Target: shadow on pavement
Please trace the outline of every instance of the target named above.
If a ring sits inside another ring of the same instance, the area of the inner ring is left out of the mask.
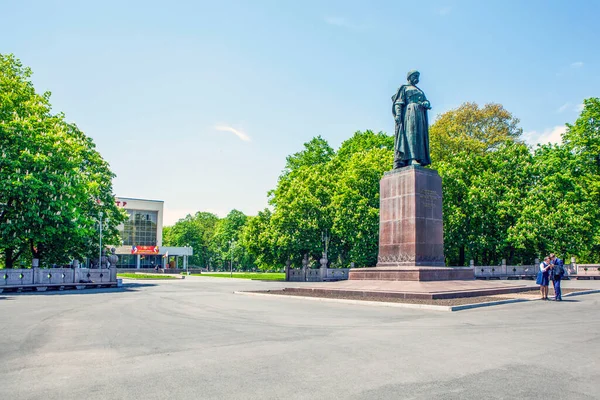
[[[66,295],[75,295],[115,293],[137,292],[139,288],[157,286],[155,283],[125,283],[122,287],[102,288],[85,288],[80,290],[74,289],[58,290],[58,289],[43,291],[45,292],[38,292],[34,290],[7,292],[11,295],[20,296],[43,296]]]

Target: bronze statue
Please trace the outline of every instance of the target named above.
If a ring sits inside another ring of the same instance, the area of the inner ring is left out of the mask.
[[[411,165],[418,165],[425,166],[431,164],[429,149],[428,118],[427,111],[432,108],[421,89],[416,86],[419,82],[420,73],[416,70],[408,71],[407,78],[407,84],[401,86],[392,98],[393,106],[393,115],[395,119],[395,140],[394,169],[400,168]]]

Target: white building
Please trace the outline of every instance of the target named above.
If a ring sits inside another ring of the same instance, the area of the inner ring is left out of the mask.
[[[189,247],[168,247],[162,246],[163,213],[164,202],[159,200],[150,200],[121,197],[115,198],[117,206],[125,209],[130,219],[118,227],[122,241],[121,246],[116,247],[116,253],[119,257],[118,268],[153,268],[159,264],[162,268],[179,266],[186,269],[189,256],[193,255],[193,249]],[[179,264],[180,256],[183,262]]]

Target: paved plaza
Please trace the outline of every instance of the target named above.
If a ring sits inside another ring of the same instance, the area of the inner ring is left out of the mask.
[[[311,301],[295,298],[275,298],[234,295],[233,291],[278,289],[289,286],[282,282],[260,282],[214,278],[192,277],[180,281],[128,281],[123,289],[21,294],[5,293],[0,295],[0,399],[162,399],[547,399],[600,399],[600,294],[568,297],[561,303],[536,301],[475,309],[454,313]],[[600,289],[600,281],[567,282],[563,285]]]

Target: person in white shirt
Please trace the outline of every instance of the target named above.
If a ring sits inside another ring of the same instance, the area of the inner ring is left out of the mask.
[[[537,277],[536,283],[540,285],[540,292],[543,300],[548,300],[549,280],[549,271],[551,267],[550,264],[550,257],[546,256],[541,264],[540,262],[539,271]]]

